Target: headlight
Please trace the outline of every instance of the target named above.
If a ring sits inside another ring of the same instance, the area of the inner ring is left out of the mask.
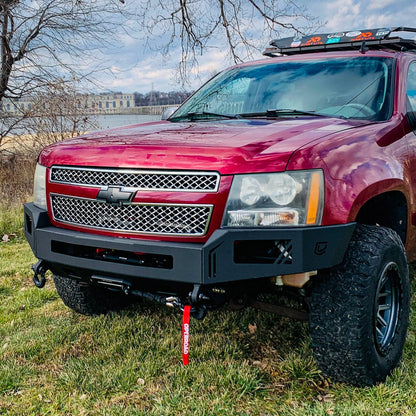
[[[39,164],[37,164],[35,172],[34,181],[34,204],[38,207],[47,210],[46,199],[46,167]]]
[[[265,191],[267,196],[269,196],[272,201],[278,205],[283,206],[287,205],[293,201],[297,194],[301,189],[302,185],[296,182],[290,175],[282,173],[278,175],[270,175],[268,182],[265,187]]]
[[[258,180],[249,176],[247,176],[242,178],[240,193],[240,199],[244,204],[249,205],[253,205],[257,203],[262,196],[262,192],[261,185]]]
[[[222,226],[234,227],[279,226],[312,225],[320,224],[322,216],[324,195],[323,190],[323,175],[321,170],[310,170],[306,171],[294,171],[278,173],[242,175],[236,175],[233,181],[227,203]]]

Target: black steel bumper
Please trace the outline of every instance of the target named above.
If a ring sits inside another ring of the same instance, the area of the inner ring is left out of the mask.
[[[67,271],[68,275],[75,270],[84,274],[97,274],[108,276],[129,277],[130,282],[141,278],[198,284],[216,284],[241,280],[304,272],[328,268],[341,263],[356,223],[328,226],[269,229],[220,229],[214,232],[205,244],[153,241],[102,236],[84,232],[76,232],[52,226],[46,212],[29,203],[25,205],[25,235],[36,257],[46,262],[51,270]],[[94,253],[98,252],[113,251],[115,256],[98,258]],[[149,258],[157,260],[142,261]]]

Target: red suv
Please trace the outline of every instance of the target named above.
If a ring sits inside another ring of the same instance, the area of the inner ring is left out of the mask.
[[[39,262],[34,267],[36,285],[42,287],[46,270],[51,269],[57,290],[66,305],[83,314],[98,314],[119,308],[139,296],[190,311],[195,318],[202,318],[207,311],[228,303],[238,308],[250,305],[309,321],[314,355],[323,372],[334,379],[362,386],[384,381],[401,357],[408,324],[410,291],[407,261],[416,259],[416,53],[416,41],[397,37],[394,32],[415,31],[412,27],[335,33],[272,41],[263,60],[234,66],[216,75],[194,94],[166,120],[88,134],[47,147],[40,154],[36,171],[34,202],[25,205],[25,234]]]

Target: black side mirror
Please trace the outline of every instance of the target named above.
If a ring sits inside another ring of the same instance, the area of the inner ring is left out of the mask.
[[[408,121],[410,125],[413,130],[416,130],[416,111],[408,111],[406,114]]]

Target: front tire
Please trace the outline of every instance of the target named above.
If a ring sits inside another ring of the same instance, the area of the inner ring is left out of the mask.
[[[98,315],[107,313],[111,311],[117,311],[125,307],[132,302],[130,297],[120,293],[108,290],[104,288],[86,285],[83,285],[74,280],[67,277],[60,276],[55,274],[53,277],[56,289],[58,293],[65,305],[77,312],[86,315]]]
[[[396,232],[384,227],[357,225],[342,264],[319,276],[313,287],[311,297],[310,328],[314,355],[321,370],[334,380],[360,386],[371,385],[384,381],[389,373],[396,367],[401,357],[406,336],[409,316],[410,288],[406,256],[402,242]]]

